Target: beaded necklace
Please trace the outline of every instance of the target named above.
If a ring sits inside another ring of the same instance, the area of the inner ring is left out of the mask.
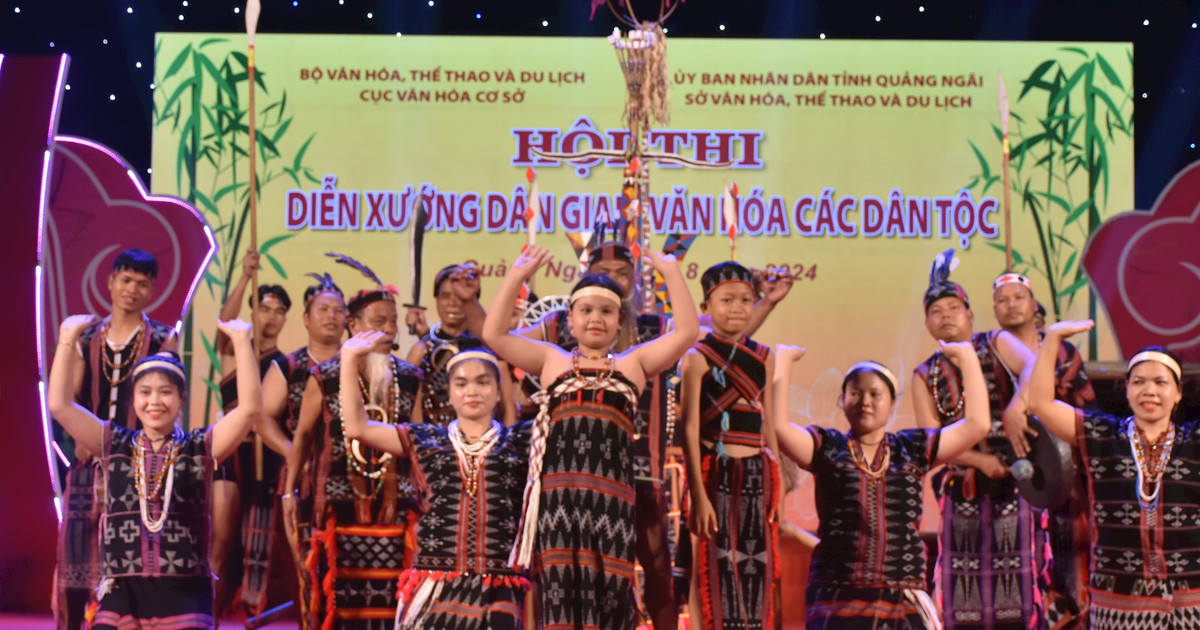
[[[929,384],[930,392],[935,404],[936,409],[940,416],[941,420],[946,421],[954,419],[963,410],[965,403],[965,392],[960,388],[958,394],[958,399],[954,408],[950,410],[946,410],[941,403],[941,399],[938,392],[939,386],[939,377],[944,369],[941,367],[942,359],[942,355],[939,348],[935,353],[934,360],[931,365],[929,371],[929,375],[930,379]]]
[[[861,444],[858,439],[850,434],[847,434],[850,454],[857,468],[866,476],[873,479],[883,476],[887,470],[890,463],[890,445],[885,438],[879,447],[882,453],[876,453],[876,459],[881,459],[880,465],[878,469],[872,470],[862,450]]]
[[[138,495],[142,523],[151,534],[156,534],[161,531],[168,516],[171,501],[175,471],[174,466],[179,449],[181,431],[177,428],[169,439],[165,461],[152,480],[154,486],[153,490],[148,489],[145,471],[145,453],[149,440],[140,429],[134,436],[133,462],[135,485]],[[160,491],[164,489],[164,477],[165,479],[165,491],[163,495],[163,506],[158,519],[151,519],[149,513],[149,503],[158,497]]]
[[[1137,468],[1137,493],[1142,510],[1152,511],[1156,509],[1160,498],[1162,485],[1161,481],[1172,451],[1175,434],[1175,427],[1173,423],[1169,423],[1166,435],[1161,447],[1157,461],[1146,461],[1149,459],[1141,434],[1132,417],[1128,417],[1125,422],[1124,431],[1131,447]]]
[[[98,334],[112,352],[112,356],[101,348],[102,362],[107,382],[114,387],[118,386],[127,380],[132,372],[131,368],[137,360],[138,351],[147,328],[145,320],[138,328],[133,338],[119,349],[114,349],[108,341],[108,336],[112,326],[112,321],[110,317],[102,325]],[[127,348],[131,349],[129,356],[123,359],[118,363],[113,359]],[[120,373],[115,382],[113,378],[114,373]]]
[[[474,441],[469,443],[461,428],[457,418],[448,425],[447,431],[449,439],[455,451],[463,484],[463,488],[471,497],[475,497],[478,489],[478,474],[483,465],[484,460],[491,449],[499,440],[501,424],[492,419],[490,428]]]
[[[363,493],[351,485],[359,499],[373,498],[378,495],[383,486],[383,478],[388,470],[388,466],[392,459],[391,453],[385,452],[380,456],[369,459],[364,455],[359,440],[345,438],[344,416],[341,417],[344,448],[349,469],[356,474],[374,482],[374,487],[369,493]],[[399,382],[389,364],[392,379],[391,396],[392,419],[389,423],[385,408],[372,404],[365,404],[367,418],[394,425],[400,422],[399,399]],[[359,386],[364,402],[369,400],[369,388],[360,375]]]
[[[605,385],[610,381],[616,370],[614,356],[610,349],[606,355],[606,364],[603,372],[595,376],[584,376],[581,371],[580,362],[582,355],[577,345],[572,351],[572,364],[573,378],[581,381],[586,384],[588,389],[592,389],[599,388]]]

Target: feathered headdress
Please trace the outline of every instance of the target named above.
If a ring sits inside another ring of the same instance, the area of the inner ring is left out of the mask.
[[[333,258],[339,263],[352,267],[374,282],[376,286],[372,289],[365,289],[360,291],[348,302],[347,309],[351,315],[361,310],[371,303],[384,300],[394,300],[394,296],[400,292],[394,285],[385,285],[381,279],[366,265],[348,256],[329,251],[326,255]]]
[[[926,310],[936,301],[944,297],[956,297],[962,300],[966,306],[970,308],[968,296],[962,286],[950,280],[949,276],[958,265],[960,261],[954,254],[954,250],[950,249],[936,256],[930,268],[929,286],[924,297],[924,306]]]
[[[317,280],[317,284],[309,286],[306,290],[304,296],[304,302],[306,311],[312,301],[318,296],[324,294],[330,294],[335,295],[344,300],[344,295],[341,290],[335,283],[330,274],[326,273],[321,274],[313,273],[309,273],[305,275]]]

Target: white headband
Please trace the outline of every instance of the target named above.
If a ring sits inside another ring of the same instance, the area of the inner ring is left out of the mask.
[[[134,377],[149,369],[166,369],[174,373],[186,382],[187,378],[183,370],[174,363],[166,358],[156,355],[146,360],[144,360],[137,365],[132,373]]]
[[[883,376],[886,381],[891,385],[893,393],[898,395],[900,391],[898,381],[894,374],[884,365],[874,361],[865,361],[854,364],[850,367],[843,378],[847,378],[857,370],[869,370],[877,373]]]
[[[500,367],[496,357],[490,353],[476,350],[458,352],[446,363],[446,372],[449,373],[459,363],[469,360],[481,360],[491,364],[499,373]]]
[[[1011,272],[1003,274],[996,279],[993,284],[993,292],[1002,286],[1008,284],[1018,284],[1024,286],[1033,294],[1033,288],[1031,283],[1027,277],[1018,273]]]
[[[622,305],[621,296],[616,292],[606,287],[595,285],[579,288],[570,295],[570,302],[572,305],[580,298],[590,296],[604,298],[612,301],[619,307]]]
[[[1131,371],[1136,364],[1146,361],[1152,361],[1160,363],[1166,366],[1175,376],[1178,382],[1182,382],[1182,373],[1181,366],[1171,356],[1159,351],[1148,350],[1140,352],[1129,360],[1127,371]]]

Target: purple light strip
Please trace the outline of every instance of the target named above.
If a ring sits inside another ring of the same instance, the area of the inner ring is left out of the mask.
[[[48,187],[52,162],[52,151],[55,133],[59,118],[59,109],[66,74],[70,58],[64,53],[60,58],[52,108],[50,113],[45,152],[43,158],[42,178],[40,184],[37,230],[37,256],[35,268],[35,342],[37,358],[39,400],[48,475],[54,496],[55,513],[60,523],[62,519],[61,502],[61,492],[55,472],[54,453],[58,446],[53,443],[51,421],[46,402],[45,357],[43,326],[44,299],[43,292],[43,247],[46,215],[48,203]]]

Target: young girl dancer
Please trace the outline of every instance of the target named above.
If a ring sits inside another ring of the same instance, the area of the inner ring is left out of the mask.
[[[209,428],[184,432],[177,423],[186,398],[186,372],[175,353],[164,352],[144,358],[133,367],[133,409],[143,428],[137,431],[98,418],[73,400],[70,366],[56,358],[51,370],[48,397],[50,411],[78,443],[101,455],[107,493],[101,523],[101,550],[104,574],[100,589],[100,603],[94,629],[138,627],[213,628],[213,587],[209,563],[211,497],[214,465],[232,454],[258,418],[262,408],[259,376],[248,322],[218,322],[219,329],[231,339],[237,364],[238,407]],[[71,316],[61,324],[59,344],[73,347],[81,332],[92,322],[92,315]]]
[[[483,332],[484,342],[515,367],[538,375],[545,386],[533,434],[521,532],[513,559],[520,566],[532,566],[540,591],[542,624],[548,627],[617,629],[634,628],[636,608],[631,587],[634,555],[633,416],[637,411],[638,392],[648,378],[675,363],[695,340],[699,329],[694,306],[675,258],[650,251],[649,262],[664,277],[674,307],[675,329],[654,340],[636,345],[616,356],[611,352],[624,316],[620,286],[605,276],[585,275],[572,290],[568,323],[579,345],[572,351],[509,333],[509,310],[522,284],[550,259],[546,249],[532,247],[514,262],[488,311]]]
[[[820,541],[814,552],[806,595],[806,627],[810,630],[898,630],[941,629],[939,614],[926,592],[926,554],[919,532],[924,474],[970,448],[987,433],[990,423],[986,385],[977,355],[969,342],[953,343],[939,342],[941,352],[962,371],[965,396],[965,417],[943,428],[887,431],[899,389],[897,378],[887,367],[872,361],[857,363],[845,374],[840,402],[851,427],[848,432],[814,426],[800,428],[788,423],[786,405],[791,363],[804,353],[795,347],[778,346],[775,377],[776,428],[778,441],[785,454],[814,475]]]

